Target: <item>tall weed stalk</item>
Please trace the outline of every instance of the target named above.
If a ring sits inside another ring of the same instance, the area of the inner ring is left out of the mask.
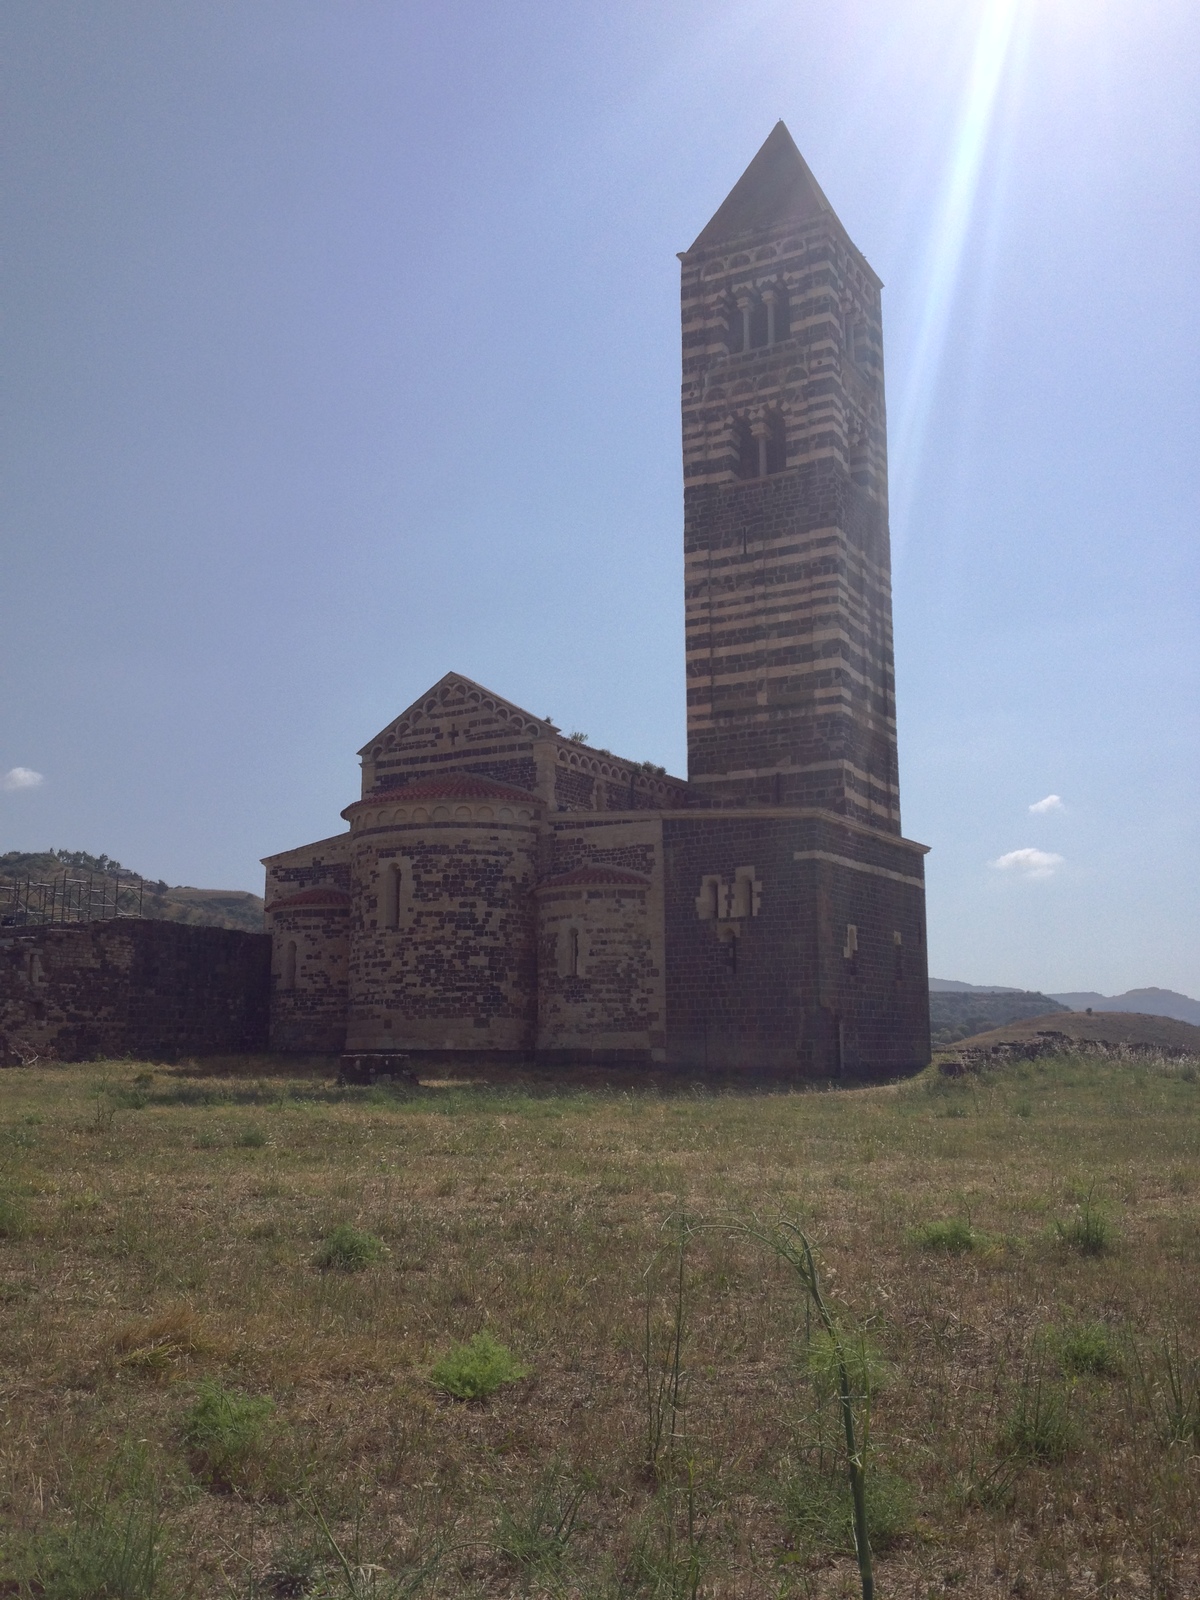
[[[1162,1340],[1160,1347],[1150,1357],[1135,1338],[1130,1341],[1133,1372],[1155,1435],[1162,1448],[1193,1444],[1200,1447],[1200,1360],[1185,1354],[1177,1329]]]
[[[676,1228],[672,1277],[672,1301],[669,1329],[665,1349],[656,1348],[654,1321],[656,1298],[654,1290],[659,1257],[652,1262],[645,1275],[643,1370],[645,1409],[645,1462],[648,1473],[657,1482],[673,1461],[680,1434],[680,1416],[686,1402],[686,1376],[683,1366],[686,1313],[686,1248],[689,1232],[686,1219],[682,1214],[673,1220]]]
[[[853,1356],[824,1296],[811,1242],[799,1225],[786,1219],[767,1227],[754,1218],[740,1225],[740,1231],[770,1250],[794,1270],[808,1302],[816,1313],[828,1343],[836,1385],[844,1438],[845,1460],[853,1508],[853,1535],[863,1600],[874,1600],[874,1577],[869,1535],[865,1459],[869,1420],[869,1412],[860,1431],[855,1413],[855,1394],[852,1380]]]

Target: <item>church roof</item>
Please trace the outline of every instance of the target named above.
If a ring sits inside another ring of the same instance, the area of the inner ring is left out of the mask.
[[[331,886],[315,886],[277,899],[265,908],[267,912],[325,907],[334,908],[343,907],[348,908],[352,899],[349,893]]]
[[[440,702],[446,699],[448,693],[461,692],[494,709],[501,707],[512,717],[519,718],[532,736],[559,735],[553,722],[545,718],[538,718],[519,706],[459,673],[449,672],[395,718],[357,753],[363,757],[370,755],[373,748],[390,733],[401,731],[401,724],[417,724],[427,715],[437,713]]]
[[[385,803],[408,803],[420,799],[492,799],[527,805],[541,803],[536,795],[523,789],[468,772],[452,772],[415,780],[408,784],[376,790],[349,805],[340,813],[344,817],[358,807]]]
[[[542,888],[576,885],[626,885],[648,887],[651,879],[643,875],[629,870],[595,864],[578,868],[543,879],[537,887]]]
[[[833,210],[781,119],[776,125],[720,207],[691,246],[691,251],[720,244],[742,235],[792,223],[801,223]]]

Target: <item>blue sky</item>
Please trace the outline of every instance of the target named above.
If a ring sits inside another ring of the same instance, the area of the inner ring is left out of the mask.
[[[852,235],[884,280],[904,832],[927,843],[932,971],[970,981],[1113,991],[1151,982],[1200,994],[1198,679],[1200,10],[1186,0],[941,0],[435,3],[8,0],[0,19],[0,451],[0,848],[89,848],[171,882],[261,888],[259,856],[334,831],[357,786],[356,748],[451,667],[619,752],[685,771],[676,251],[687,247],[781,115]]]

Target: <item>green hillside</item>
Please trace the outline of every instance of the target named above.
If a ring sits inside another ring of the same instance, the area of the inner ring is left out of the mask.
[[[263,932],[263,898],[248,892],[167,885],[163,880],[142,879],[141,910],[142,916],[191,924]],[[29,881],[47,883],[66,876],[72,880],[97,876],[140,877],[107,855],[94,856],[87,852],[50,849],[38,852],[11,851],[0,855],[0,916],[8,909],[5,887]]]
[[[977,1033],[1021,1019],[1045,1016],[1049,1013],[1067,1010],[1042,992],[1006,991],[995,992],[971,991],[966,993],[933,991],[930,995],[931,1034],[934,1046],[944,1046]]]

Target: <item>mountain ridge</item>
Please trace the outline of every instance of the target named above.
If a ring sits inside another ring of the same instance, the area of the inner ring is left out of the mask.
[[[1095,991],[1040,992],[1068,1011],[1116,1012],[1166,1017],[1200,1026],[1200,1001],[1174,990],[1153,986],[1130,989],[1122,994],[1107,996]],[[1034,993],[1005,986],[987,986],[930,977],[929,984],[931,996],[940,994],[994,996]]]

